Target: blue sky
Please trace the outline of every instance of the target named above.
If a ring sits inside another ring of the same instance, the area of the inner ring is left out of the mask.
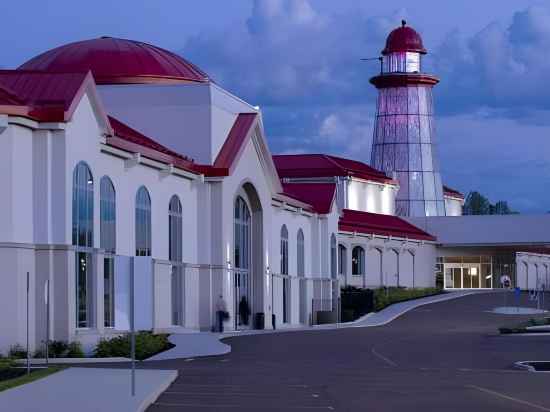
[[[3,24],[0,29],[0,67],[13,68],[40,52],[67,42],[106,35],[143,40],[178,52],[201,67],[223,86],[262,109],[270,146],[273,152],[326,152],[368,161],[370,157],[375,92],[367,79],[376,72],[376,66],[359,61],[361,57],[376,56],[382,48],[387,33],[404,18],[421,33],[430,53],[425,61],[427,69],[442,78],[435,90],[438,141],[445,183],[462,191],[479,190],[492,200],[507,199],[515,209],[527,213],[540,213],[550,210],[550,100],[550,3],[542,0],[463,0],[459,1],[421,0],[414,1],[388,0],[381,2],[346,0],[209,0],[193,1],[159,0],[77,1],[71,0],[11,2],[1,8]]]

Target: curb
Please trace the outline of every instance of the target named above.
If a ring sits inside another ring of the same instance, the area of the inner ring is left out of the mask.
[[[145,412],[147,408],[157,400],[160,395],[166,391],[173,382],[177,379],[178,375],[178,370],[166,370],[172,373],[166,379],[162,384],[157,387],[155,391],[151,393],[148,397],[144,399],[138,407],[137,412]]]

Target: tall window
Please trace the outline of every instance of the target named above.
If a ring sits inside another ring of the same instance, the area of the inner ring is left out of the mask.
[[[297,275],[302,278],[305,274],[305,256],[304,235],[302,229],[300,229],[297,234]]]
[[[288,252],[288,231],[286,225],[283,225],[281,229],[280,243],[281,265],[281,275],[289,275]],[[290,281],[287,276],[284,276],[282,280],[283,282],[283,323],[288,323],[290,320]]]
[[[343,275],[345,276],[347,272],[347,250],[345,246],[339,243],[338,248],[338,273],[339,275]]]
[[[251,249],[251,216],[249,208],[245,200],[240,196],[236,198],[234,206],[234,263],[235,267],[234,278],[235,298],[234,305],[236,313],[235,320],[235,327],[247,327],[248,323],[248,317],[251,312],[252,283],[250,273],[251,257],[250,253]]]
[[[91,268],[91,249],[93,246],[93,178],[90,170],[86,163],[80,161],[75,168],[73,174],[72,217],[72,242],[76,247],[76,326],[85,328],[93,325],[93,280]]]
[[[174,261],[182,261],[182,206],[178,196],[174,195],[171,199],[169,205],[169,260]]]
[[[173,262],[172,267],[172,324],[183,326],[183,297],[184,295],[183,290],[184,286],[183,277],[183,270],[182,265],[177,263],[182,262],[182,206],[178,196],[173,195],[169,203],[168,217],[169,223],[169,260]]]
[[[235,202],[234,221],[234,243],[235,247],[234,254],[234,263],[236,268],[241,269],[248,269],[250,264],[249,259],[250,224],[250,212],[248,206],[242,197],[238,197]]]
[[[73,206],[72,242],[74,246],[88,247],[93,247],[93,178],[90,170],[86,163],[80,161],[74,169],[73,178]]]
[[[138,190],[136,196],[135,221],[135,232],[136,256],[151,256],[151,202],[149,193],[145,187],[141,186]]]
[[[114,256],[116,252],[116,198],[113,183],[109,177],[105,176],[100,180],[100,247],[105,250],[104,265],[104,327],[114,327],[114,315],[115,311],[114,304]]]
[[[337,277],[337,251],[336,238],[334,234],[331,235],[330,248],[330,272],[331,276],[333,279]]]
[[[286,275],[289,273],[288,268],[288,231],[286,225],[283,225],[281,229],[280,249],[281,263],[280,268],[281,274]]]
[[[365,272],[365,252],[363,248],[359,246],[355,246],[352,251],[352,275],[363,275]]]

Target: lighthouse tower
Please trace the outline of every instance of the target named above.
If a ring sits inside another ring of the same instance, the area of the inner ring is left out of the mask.
[[[440,81],[434,76],[422,72],[422,58],[427,52],[418,33],[402,20],[402,26],[392,31],[387,38],[386,45],[382,53],[382,66],[380,75],[374,77],[369,80],[379,90],[371,156],[371,165],[398,179],[400,186],[396,199],[396,214],[403,216],[445,216],[445,207],[442,184],[436,147],[433,108],[432,88]]]

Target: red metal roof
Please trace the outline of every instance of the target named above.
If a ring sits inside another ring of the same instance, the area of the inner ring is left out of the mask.
[[[244,142],[249,134],[250,129],[254,123],[257,116],[257,113],[240,113],[237,117],[232,127],[228,136],[218,154],[216,158],[213,166],[219,168],[225,168],[229,169],[240,152],[244,147]]]
[[[321,177],[350,176],[372,181],[383,183],[396,183],[384,173],[373,168],[361,162],[324,154],[301,154],[299,155],[274,155],[273,159],[280,178],[308,178]]]
[[[356,232],[361,233],[412,239],[421,240],[436,241],[435,237],[402,219],[396,216],[377,214],[346,209],[344,209],[339,221],[339,230],[346,232]]]
[[[387,37],[385,48],[381,51],[384,56],[394,52],[414,52],[426,54],[427,50],[424,48],[422,38],[415,30],[408,26],[406,26],[406,22],[402,20],[402,26],[393,30]]]
[[[149,83],[153,82],[158,83],[189,81],[196,82],[208,82],[209,78],[207,74],[191,63],[176,54],[161,48],[145,43],[131,40],[107,37],[101,37],[67,44],[47,51],[33,58],[21,65],[19,69],[44,71],[54,73],[80,72],[85,73],[91,70],[97,84]]]
[[[460,192],[447,186],[443,185],[443,187],[444,195],[457,198],[464,199],[464,194],[463,194]]]
[[[314,211],[320,214],[326,214],[330,213],[335,196],[336,186],[334,183],[287,183],[283,185],[284,194],[283,194],[311,205]]]
[[[68,73],[58,74],[17,70],[0,70],[0,86],[2,90],[0,94],[0,103],[8,114],[15,114],[25,116],[40,121],[66,121],[70,116],[79,95],[83,92],[86,81],[92,81],[91,75],[87,72],[79,73]],[[7,106],[13,106],[10,110]],[[18,112],[11,111],[18,110]]]

